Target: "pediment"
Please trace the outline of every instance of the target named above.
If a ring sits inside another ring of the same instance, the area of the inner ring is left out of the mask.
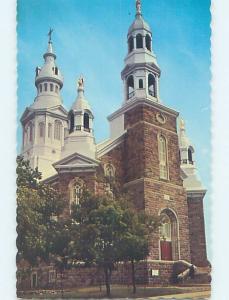
[[[60,115],[64,117],[66,117],[68,114],[67,110],[62,106],[56,106],[58,107],[53,107],[48,109],[49,112],[55,114]]]
[[[32,115],[34,112],[34,111],[28,107],[26,107],[26,108],[20,119],[20,120],[23,124],[24,120],[25,120],[29,118],[31,114]]]
[[[93,170],[97,167],[98,167],[100,162],[97,160],[90,158],[78,153],[74,153],[60,160],[53,164],[53,167],[58,171],[65,170],[65,171],[69,170],[74,171],[78,170],[82,171],[89,170]]]

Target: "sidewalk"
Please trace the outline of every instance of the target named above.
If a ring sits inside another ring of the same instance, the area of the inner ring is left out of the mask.
[[[203,300],[210,300],[210,296],[211,292],[209,291],[204,291],[202,292],[195,292],[191,293],[179,294],[165,296],[149,297],[147,298],[148,300],[155,299],[159,300],[170,299],[174,300],[179,299],[183,299],[190,300],[188,299]],[[146,298],[145,298],[139,298],[135,300],[146,300]]]

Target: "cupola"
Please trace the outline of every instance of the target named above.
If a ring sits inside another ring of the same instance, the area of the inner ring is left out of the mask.
[[[194,148],[186,134],[185,123],[183,119],[180,119],[180,132],[179,137],[180,151],[180,155],[181,165],[194,165]]]
[[[77,88],[78,93],[77,97],[71,108],[70,112],[69,113],[69,132],[70,134],[75,131],[82,131],[89,132],[89,133],[93,131],[93,119],[94,117],[92,113],[91,108],[88,102],[85,97],[84,92],[84,78],[80,77],[78,81],[78,90]]]
[[[49,33],[49,37],[47,50],[43,56],[44,60],[44,65],[41,67],[36,67],[35,73],[35,85],[37,89],[37,96],[32,106],[34,108],[48,108],[54,106],[61,105],[62,101],[60,95],[60,91],[63,86],[63,77],[60,70],[56,64],[56,56],[53,50],[52,39],[51,41],[52,30],[50,29]]]
[[[156,58],[152,48],[152,33],[150,27],[143,17],[141,10],[141,0],[136,0],[136,12],[135,19],[129,28],[127,36],[128,52],[126,57],[124,61],[125,62],[125,66],[121,74],[125,86],[124,91],[124,104],[132,100],[146,98],[155,102],[159,102],[159,79],[161,71],[158,66]]]
[[[95,158],[95,142],[93,130],[93,121],[94,117],[90,106],[84,95],[84,78],[81,76],[78,81],[77,96],[69,112],[68,117],[68,121],[69,127],[68,125],[69,134],[65,138],[65,142],[64,147],[62,153],[62,158],[72,154],[76,152],[91,158]]]

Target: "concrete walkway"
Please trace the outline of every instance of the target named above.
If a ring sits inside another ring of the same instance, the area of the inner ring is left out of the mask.
[[[135,300],[147,300],[145,299],[151,300],[155,299],[160,300],[169,299],[173,300],[180,299],[193,300],[191,299],[200,300],[210,300],[210,291],[204,291],[200,292],[196,292],[181,294],[170,295],[164,296],[151,297],[145,298],[138,298]]]

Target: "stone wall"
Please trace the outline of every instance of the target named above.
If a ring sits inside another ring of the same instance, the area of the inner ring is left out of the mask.
[[[209,264],[207,260],[206,246],[205,231],[204,217],[203,204],[203,198],[201,197],[188,197],[188,208],[189,222],[190,240],[191,256],[191,260],[194,265],[199,266],[206,266]]]
[[[182,259],[190,261],[189,229],[187,203],[185,190],[181,187],[171,184],[158,181],[155,181],[151,179],[145,179],[145,208],[147,212],[153,215],[158,215],[164,210],[172,213],[177,220],[177,234],[174,238],[174,242],[177,243],[177,249],[173,255],[174,260]],[[160,259],[159,233],[154,235],[152,243],[152,247],[150,253],[150,258],[154,260]]]
[[[115,179],[119,185],[123,185],[125,177],[126,156],[125,149],[125,142],[123,141],[122,143],[117,146],[101,157],[101,162],[102,166],[105,164],[110,163],[114,166],[115,170]]]
[[[169,181],[175,184],[179,185],[183,184],[180,174],[180,166],[179,151],[178,138],[176,126],[176,117],[167,113],[164,111],[161,112],[152,106],[143,105],[139,105],[125,114],[125,128],[127,129],[126,148],[127,170],[127,182],[142,177],[147,177],[159,179],[159,167],[158,144],[158,136],[161,132],[165,137],[167,141],[169,176]],[[166,120],[167,121],[163,124],[158,123],[156,116],[162,112]]]
[[[144,105],[140,104],[132,109],[125,113],[125,128],[127,129],[125,149],[127,163],[125,188],[130,192],[132,201],[137,209],[143,209],[150,214],[158,216],[164,210],[168,211],[176,220],[176,226],[173,241],[173,260],[184,259],[190,262],[190,253],[189,230],[188,214],[187,197],[180,174],[180,163],[178,138],[176,124],[176,115],[167,113],[167,111],[162,109],[160,110],[155,106]],[[169,178],[166,180],[160,178],[159,163],[158,138],[159,134],[163,134],[167,141],[168,161]],[[150,259],[155,260],[160,260],[160,254],[159,231],[152,235],[150,255]],[[163,124],[158,121],[158,114],[163,114],[165,121]]]
[[[31,269],[27,276],[22,279],[18,280],[17,287],[18,291],[22,290],[37,289],[61,289],[62,287],[65,289],[77,287],[82,287],[104,285],[104,275],[103,270],[95,267],[79,267],[66,270],[62,273],[58,272],[53,266],[42,266]],[[153,261],[143,261],[135,264],[136,284],[153,284],[164,285],[172,283],[173,266],[173,262]],[[131,285],[132,282],[131,264],[127,262],[117,264],[112,272],[111,283],[114,284],[124,284]],[[31,276],[32,272],[37,274],[37,287],[31,287]],[[54,272],[55,275],[50,283],[49,272]]]

